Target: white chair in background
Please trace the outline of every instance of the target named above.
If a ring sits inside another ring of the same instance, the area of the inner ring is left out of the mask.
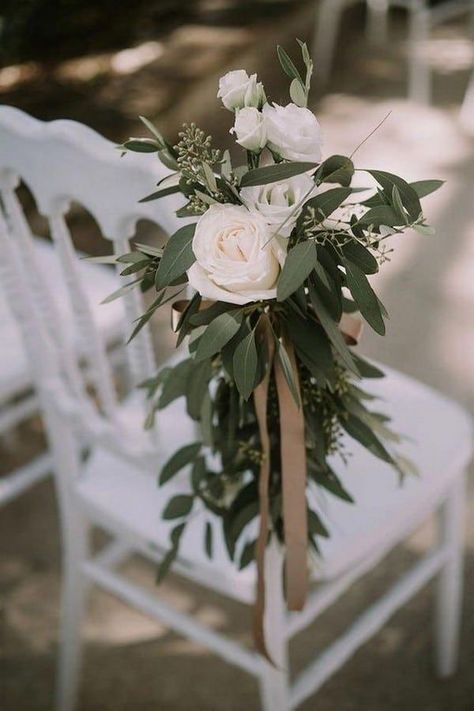
[[[409,12],[409,56],[408,95],[411,100],[429,105],[431,98],[431,70],[429,64],[422,56],[422,46],[429,38],[432,28],[454,18],[470,12],[474,14],[474,0],[415,0],[366,0],[368,11],[368,35],[373,43],[383,45],[388,40],[388,14],[390,7],[401,7]],[[312,50],[318,82],[323,86],[328,82],[333,63],[342,13],[346,8],[360,0],[319,0],[317,18]]]
[[[39,413],[39,405],[34,386],[30,364],[19,328],[13,315],[8,296],[0,284],[0,436],[11,436],[15,428],[32,416]],[[124,329],[123,306],[120,302],[111,303],[110,308],[100,307],[100,301],[117,289],[118,279],[113,270],[101,265],[84,262],[79,266],[82,272],[86,295],[108,346],[118,356],[117,345],[124,342]],[[21,466],[0,477],[0,508],[52,473],[52,457],[46,450]],[[61,283],[60,265],[51,243],[45,239],[34,238],[34,259],[50,285],[52,307],[65,323],[72,323],[66,292]],[[0,163],[5,160],[23,165],[22,178],[28,182],[30,167],[29,158],[15,140],[16,132],[11,131],[17,111],[4,106],[0,110]],[[15,229],[30,234],[30,227],[24,216],[17,196],[13,193],[10,198],[10,210],[14,212]],[[67,337],[72,348],[79,348],[78,335],[69,326]],[[11,148],[13,144],[18,154],[12,158]]]
[[[320,512],[333,535],[321,543],[322,557],[312,572],[313,587],[305,610],[299,614],[286,613],[281,586],[282,554],[274,543],[266,555],[267,604],[265,617],[268,648],[278,667],[272,667],[253,651],[172,607],[122,575],[117,567],[132,551],[141,553],[152,562],[160,561],[169,544],[169,524],[159,517],[171,493],[189,491],[187,477],[168,482],[166,491],[157,489],[156,476],[162,462],[177,448],[195,436],[180,399],[159,415],[156,432],[147,434],[140,429],[142,411],[139,394],[118,404],[99,333],[79,296],[83,287],[65,220],[70,199],[82,202],[94,216],[116,255],[126,251],[137,219],[145,215],[170,230],[175,229],[166,202],[137,205],[136,200],[150,189],[148,173],[138,155],[120,161],[112,145],[82,125],[60,121],[44,125],[16,111],[12,116],[18,139],[30,161],[48,168],[48,181],[39,170],[28,182],[42,214],[48,219],[64,270],[77,325],[83,330],[91,365],[97,369],[95,383],[102,406],[100,413],[86,392],[74,352],[63,349],[51,329],[45,302],[34,295],[42,274],[32,276],[28,262],[29,236],[10,233],[4,220],[0,220],[3,280],[12,298],[32,364],[54,458],[60,505],[64,559],[64,583],[57,705],[58,711],[74,709],[80,666],[80,632],[87,588],[93,583],[214,652],[258,678],[264,711],[290,711],[308,697],[428,581],[437,577],[436,620],[437,669],[445,677],[456,668],[462,576],[464,473],[472,453],[471,420],[457,405],[423,385],[392,370],[384,380],[363,385],[386,400],[384,404],[397,430],[410,434],[402,452],[415,461],[421,473],[400,487],[392,470],[350,441],[351,465],[341,476],[358,503],[354,506],[328,495]],[[289,685],[289,640],[317,617],[431,515],[439,512],[439,538],[417,562]],[[220,524],[208,513],[197,510],[184,535],[174,571],[229,598],[251,605],[254,599],[255,579],[254,564],[239,573],[228,557],[218,530],[214,534],[215,550],[211,561],[202,550],[205,521],[216,527]],[[135,383],[155,371],[147,328],[129,345],[128,356]],[[8,215],[10,186],[23,174],[12,145],[12,163],[4,159],[0,165],[0,192]],[[92,524],[106,530],[115,541],[93,556],[87,539]],[[125,298],[129,319],[141,312],[138,295],[131,291]],[[82,442],[88,443],[89,457],[80,457]]]
[[[468,132],[474,135],[474,69],[473,71],[466,92],[461,109],[460,115],[460,119],[463,126]]]

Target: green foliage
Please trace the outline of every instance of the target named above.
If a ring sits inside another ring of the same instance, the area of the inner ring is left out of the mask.
[[[160,487],[167,482],[186,466],[192,462],[197,456],[201,448],[201,442],[197,442],[185,446],[175,452],[162,469],[159,478]]]
[[[362,270],[356,264],[344,258],[343,262],[346,269],[346,279],[347,285],[361,313],[374,330],[380,335],[385,335],[385,325],[382,314],[380,303]]]
[[[165,574],[175,560],[186,524],[199,508],[222,523],[222,533],[228,553],[242,569],[251,563],[255,554],[254,525],[259,513],[258,486],[262,455],[260,437],[252,393],[268,374],[267,418],[270,441],[270,496],[271,534],[284,541],[280,428],[284,423],[280,412],[274,365],[280,365],[287,385],[304,418],[308,490],[321,487],[347,502],[354,501],[330,463],[337,454],[343,464],[347,462],[346,443],[350,437],[404,476],[414,468],[392,449],[400,442],[385,416],[373,408],[374,397],[358,384],[358,380],[383,377],[381,370],[355,353],[340,330],[341,315],[358,311],[376,333],[384,335],[387,312],[368,279],[390,258],[386,240],[410,227],[426,235],[433,233],[423,216],[420,199],[438,189],[443,181],[425,180],[412,183],[386,171],[366,170],[376,184],[375,189],[351,187],[355,169],[352,156],[332,155],[320,163],[287,161],[267,147],[261,152],[274,163],[264,165],[260,150],[248,151],[243,165],[233,165],[229,152],[213,148],[212,139],[194,124],[184,125],[174,147],[147,118],[141,119],[152,137],[128,140],[120,149],[154,154],[173,171],[141,200],[145,202],[181,193],[187,202],[176,214],[183,217],[204,215],[210,205],[227,204],[243,206],[242,187],[271,185],[305,173],[312,176],[315,187],[296,199],[289,190],[290,213],[281,225],[268,225],[274,233],[263,249],[271,250],[277,241],[286,248],[286,257],[276,281],[276,298],[239,305],[225,301],[205,302],[205,295],[195,294],[183,309],[176,328],[178,346],[187,338],[189,357],[143,383],[150,404],[146,426],[153,427],[155,413],[178,398],[184,398],[188,415],[200,426],[202,435],[173,454],[160,471],[159,484],[164,485],[178,475],[189,479],[189,486],[166,502],[162,517],[174,523],[170,537],[170,549],[160,565],[159,577]],[[137,287],[157,290],[154,300],[136,323],[132,337],[147,325],[156,310],[177,296],[174,287],[187,282],[187,272],[194,263],[193,240],[197,224],[187,224],[171,236],[163,249],[138,244],[136,250],[111,261],[123,264],[122,276],[134,278],[108,299],[116,298]],[[276,48],[280,65],[289,79],[290,99],[301,108],[307,105],[313,64],[306,45],[298,40],[302,62],[293,60],[282,47]],[[320,514],[308,507],[308,544],[318,551],[318,539],[330,535]],[[209,558],[213,556],[217,526],[206,517],[202,543]],[[288,224],[292,227],[289,236],[278,234]],[[289,352],[294,349],[296,371]]]
[[[233,376],[237,387],[242,397],[247,400],[250,396],[257,383],[258,375],[258,355],[255,335],[255,331],[251,330],[240,342],[235,349],[233,359]]]
[[[297,175],[316,169],[317,164],[308,162],[286,162],[254,169],[250,170],[243,175],[240,184],[241,187],[259,186],[269,184],[290,178]]]
[[[216,317],[206,328],[199,340],[195,356],[196,361],[200,361],[212,356],[222,349],[228,342],[238,331],[242,322],[243,314],[241,310],[237,310],[232,312],[225,312]]]
[[[315,175],[315,181],[318,185],[324,183],[338,183],[342,186],[347,187],[350,185],[354,172],[354,165],[351,159],[347,157],[339,155],[333,155],[321,163]]]
[[[290,250],[287,257],[277,285],[277,297],[278,301],[284,301],[300,287],[313,270],[317,261],[317,253],[315,243],[308,241],[297,244],[292,250]]]
[[[192,248],[192,241],[195,230],[195,224],[182,227],[169,238],[156,273],[155,284],[157,290],[164,288],[173,283],[176,279],[184,274],[195,261],[195,257]]]

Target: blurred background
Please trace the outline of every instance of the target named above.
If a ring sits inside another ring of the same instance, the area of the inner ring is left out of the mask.
[[[427,34],[410,19],[410,0],[384,14],[385,2],[353,2],[337,17],[338,0],[136,0],[129,4],[109,0],[1,0],[0,5],[0,103],[16,106],[43,120],[66,118],[84,122],[115,142],[143,133],[139,113],[155,121],[171,141],[184,121],[194,121],[225,145],[231,120],[216,98],[218,77],[235,67],[258,73],[272,101],[287,101],[287,81],[276,60],[277,43],[296,55],[296,37],[308,42],[314,54],[313,108],[323,128],[325,154],[349,154],[390,111],[390,116],[356,155],[358,167],[382,168],[413,180],[440,178],[447,182],[441,191],[425,200],[427,219],[438,231],[434,238],[409,233],[392,244],[396,248],[375,283],[391,317],[386,338],[366,332],[362,345],[363,352],[422,380],[474,409],[474,3],[442,0],[426,4],[437,21]],[[251,710],[257,708],[256,682],[197,646],[178,637],[102,593],[94,591],[85,632],[86,649],[80,708],[86,711]],[[0,511],[0,706],[5,711],[50,710],[54,676],[59,594],[58,526],[52,481],[44,482]],[[416,708],[420,711],[466,711],[474,709],[474,507],[471,483],[466,556],[466,592],[459,674],[447,682],[436,681],[432,669],[431,586],[415,598],[301,709],[347,711]],[[431,539],[428,525],[347,595],[295,643],[296,665],[335,636]],[[218,598],[168,578],[161,594],[215,628],[231,629],[238,638],[248,639],[249,618],[236,603],[222,606]],[[43,446],[41,426],[34,419],[8,438],[0,440],[0,474]],[[94,255],[105,252],[92,220],[77,210],[74,230],[82,248]],[[161,359],[173,346],[165,316],[153,324]],[[35,232],[42,234],[43,224],[26,189],[22,196]],[[130,564],[131,575],[154,586],[151,570],[137,561]],[[337,28],[330,62],[331,28]]]

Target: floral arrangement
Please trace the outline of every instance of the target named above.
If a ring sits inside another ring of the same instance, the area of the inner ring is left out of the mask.
[[[156,311],[189,285],[194,295],[174,304],[174,324],[178,346],[186,337],[190,356],[144,383],[150,404],[147,426],[152,426],[155,413],[180,396],[186,398],[187,413],[201,425],[202,440],[189,443],[173,455],[159,473],[161,486],[190,464],[191,493],[172,496],[165,508],[163,517],[176,523],[171,532],[170,549],[161,566],[162,576],[175,558],[188,519],[199,504],[222,520],[222,533],[230,557],[242,569],[255,559],[258,569],[256,638],[263,649],[261,619],[264,601],[263,559],[267,542],[274,535],[286,549],[286,597],[290,609],[301,609],[305,598],[308,551],[318,554],[318,539],[329,535],[310,490],[321,487],[349,502],[353,500],[336,473],[333,462],[347,463],[346,434],[403,475],[412,467],[393,450],[398,440],[385,415],[371,409],[371,398],[360,385],[360,378],[382,378],[382,372],[353,351],[362,322],[350,314],[357,311],[374,331],[384,336],[387,312],[367,279],[389,258],[388,238],[409,228],[430,235],[419,200],[442,185],[435,180],[410,183],[386,171],[366,170],[375,188],[351,187],[355,169],[352,158],[336,154],[322,160],[320,125],[307,105],[313,66],[305,43],[299,42],[304,70],[301,74],[287,53],[278,46],[278,59],[289,80],[290,103],[284,106],[268,102],[262,83],[242,70],[232,71],[220,78],[218,96],[234,118],[231,134],[245,153],[245,164],[232,163],[229,151],[214,149],[211,138],[193,124],[184,125],[173,147],[147,119],[142,119],[151,133],[151,138],[131,138],[120,149],[153,153],[172,171],[144,201],[181,193],[186,201],[176,214],[188,220],[161,249],[139,245],[138,250],[119,258],[127,265],[123,274],[136,274],[133,284],[156,292],[156,298],[136,325],[134,336]],[[214,528],[207,524],[203,544],[212,557]],[[248,536],[254,518],[259,522],[259,536]]]

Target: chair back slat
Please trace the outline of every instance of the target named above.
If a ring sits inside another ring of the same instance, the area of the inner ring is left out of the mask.
[[[11,180],[0,182],[0,196],[4,206],[5,214],[2,218],[4,237],[9,233],[14,234],[17,240],[23,263],[28,276],[37,318],[41,319],[43,327],[47,333],[44,337],[47,341],[46,347],[57,351],[55,357],[63,375],[67,378],[68,384],[75,397],[81,397],[83,390],[83,379],[73,351],[73,346],[64,329],[60,312],[54,300],[46,282],[46,277],[41,270],[34,247],[32,235],[21,205],[13,188]],[[18,299],[10,299],[10,305],[18,309]]]
[[[57,352],[55,362],[67,380],[74,396],[81,397],[85,390],[77,350],[63,332],[59,310],[51,295],[47,281],[35,257],[34,239],[15,191],[22,179],[34,197],[39,213],[47,219],[60,264],[64,287],[71,307],[74,331],[81,341],[79,352],[86,357],[103,415],[112,420],[116,407],[116,396],[106,349],[88,302],[86,286],[67,222],[68,212],[72,203],[81,205],[95,220],[104,238],[111,242],[111,252],[116,255],[129,251],[138,220],[146,219],[171,234],[183,224],[174,213],[181,203],[179,197],[173,195],[156,202],[140,203],[141,198],[152,191],[155,183],[170,172],[149,156],[130,154],[123,158],[113,144],[81,124],[70,121],[41,122],[14,108],[3,106],[0,110],[0,194],[7,217],[7,226],[20,251],[43,323]],[[148,378],[156,370],[150,331],[146,325],[125,350],[130,382],[136,384]],[[124,333],[130,333],[137,318],[143,314],[144,308],[139,290],[132,290],[122,298],[125,314]]]
[[[117,407],[117,396],[113,381],[112,370],[106,354],[106,346],[95,324],[86,290],[79,273],[79,266],[68,228],[63,215],[57,214],[49,217],[49,223],[53,240],[56,246],[69,296],[71,307],[80,341],[80,353],[86,355],[88,368],[88,375],[95,387],[102,409],[108,417],[113,418]]]
[[[130,342],[127,347],[127,354],[130,380],[133,385],[138,385],[146,379],[150,378],[156,370],[156,364],[150,329],[146,327],[141,329],[138,333]],[[135,324],[138,318],[144,314],[143,300],[139,291],[135,289],[124,294],[123,300],[127,324]],[[129,239],[116,239],[114,242],[114,252],[116,256],[123,255],[131,250]],[[117,272],[122,271],[123,265],[117,265]]]

